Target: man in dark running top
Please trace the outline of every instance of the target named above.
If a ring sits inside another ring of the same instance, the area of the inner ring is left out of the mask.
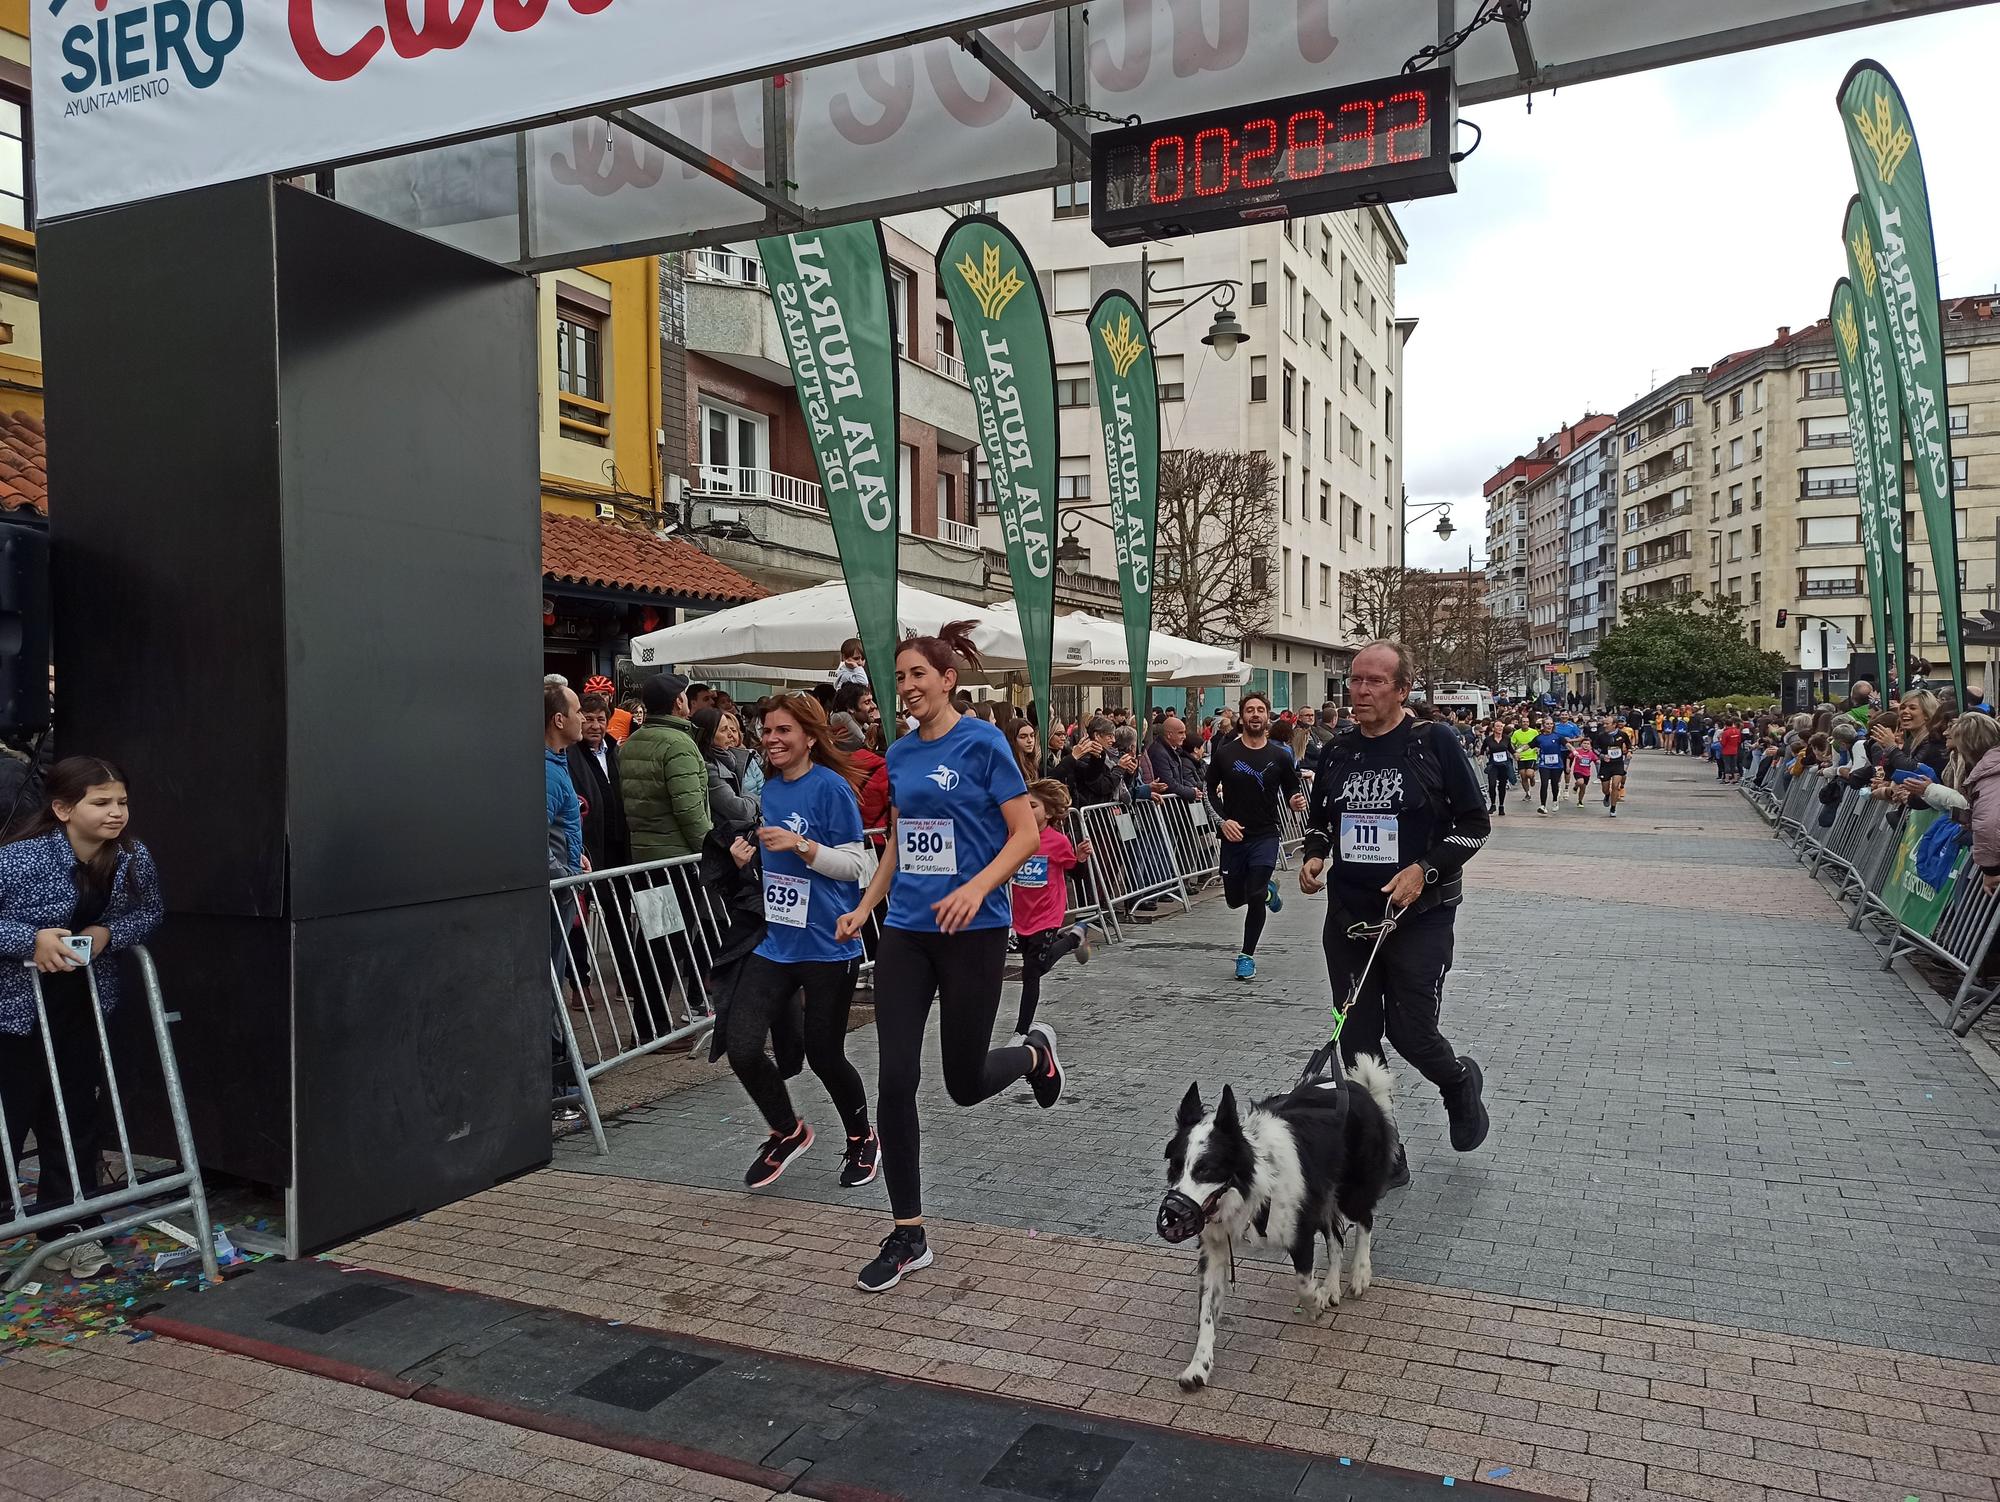
[[[1247,907],[1242,947],[1236,962],[1236,979],[1246,982],[1255,976],[1254,952],[1268,912],[1280,911],[1283,903],[1273,878],[1280,851],[1281,798],[1288,798],[1294,810],[1303,812],[1306,804],[1298,769],[1288,748],[1269,740],[1271,712],[1267,698],[1254,691],[1242,698],[1237,736],[1226,743],[1218,741],[1213,750],[1205,782],[1206,794],[1220,822],[1222,842],[1219,865],[1228,907]]]
[[[1629,768],[1631,747],[1619,717],[1614,715],[1592,734],[1590,740],[1599,757],[1599,775],[1609,816],[1615,817],[1624,795],[1626,776]]]

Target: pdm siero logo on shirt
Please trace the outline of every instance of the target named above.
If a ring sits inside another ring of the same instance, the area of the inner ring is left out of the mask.
[[[65,66],[59,77],[70,97],[62,108],[66,118],[167,96],[178,85],[204,90],[218,81],[226,60],[243,39],[245,27],[243,0],[153,0],[112,10],[112,0],[47,0],[51,14],[60,19],[70,12],[77,20],[62,35],[60,50]],[[94,3],[95,17],[86,13]]]

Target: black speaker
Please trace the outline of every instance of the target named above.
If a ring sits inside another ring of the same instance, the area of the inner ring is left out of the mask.
[[[1886,690],[1887,686],[1880,675],[1879,658],[1874,650],[1851,652],[1847,670],[1847,680],[1850,686],[1858,682],[1867,682],[1879,690]],[[1885,691],[1882,696],[1885,701],[1887,696]]]
[[[50,611],[48,534],[42,526],[0,519],[0,733],[38,732],[47,728],[50,716]]]

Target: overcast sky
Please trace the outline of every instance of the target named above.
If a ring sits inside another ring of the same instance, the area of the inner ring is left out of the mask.
[[[1431,517],[1411,527],[1410,564],[1464,568],[1467,541],[1485,555],[1483,481],[1536,439],[1588,411],[1614,412],[1674,374],[1824,317],[1834,281],[1845,272],[1839,226],[1855,183],[1833,96],[1849,65],[1865,55],[1881,61],[1902,88],[1914,118],[1932,196],[1943,293],[1991,292],[2000,282],[2000,209],[1990,68],[2000,52],[2000,6],[1983,5],[1537,96],[1530,116],[1519,99],[1469,112],[1486,133],[1480,150],[1460,167],[1459,192],[1398,209],[1412,249],[1397,286],[1397,314],[1421,320],[1407,355],[1404,463],[1410,509],[1449,498],[1456,536],[1440,542]]]

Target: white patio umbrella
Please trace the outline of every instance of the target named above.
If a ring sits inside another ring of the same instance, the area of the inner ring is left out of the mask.
[[[1083,612],[1073,612],[1054,618],[1054,670],[1057,681],[1076,682],[1126,683],[1130,678],[1124,624]],[[1229,649],[1183,639],[1156,630],[1151,633],[1147,667],[1148,683],[1190,686],[1238,685],[1248,680],[1249,666]],[[1013,602],[1006,602],[990,608],[1011,623],[1016,620]]]
[[[841,641],[858,633],[844,582],[836,581],[806,589],[782,593],[634,638],[633,661],[640,666],[723,663],[775,668],[829,670],[838,658]],[[972,638],[991,674],[1026,670],[1025,655],[1015,618],[919,589],[904,581],[898,588],[899,635],[933,633],[950,621],[974,621]]]

